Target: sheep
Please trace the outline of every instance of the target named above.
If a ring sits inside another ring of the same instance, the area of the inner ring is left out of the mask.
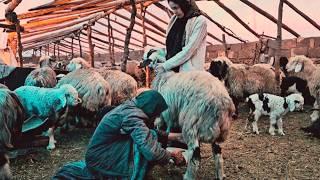
[[[97,72],[93,69],[79,69],[69,73],[61,78],[56,87],[60,87],[65,84],[69,84],[76,88],[82,101],[81,106],[74,108],[72,113],[75,113],[76,119],[76,124],[81,124],[84,126],[94,125],[94,116],[97,111],[104,106],[111,105],[111,96],[112,92],[109,83]]]
[[[286,77],[282,79],[282,82],[280,86],[281,90],[281,96],[285,96],[292,93],[299,93],[303,96],[305,105],[307,104],[309,105],[313,105],[315,102],[315,98],[310,94],[310,90],[307,84],[307,81],[295,76],[289,76],[291,77]]]
[[[286,65],[286,69],[288,73],[288,76],[295,76],[307,81],[308,87],[309,87],[311,96],[313,96],[316,100],[314,104],[314,108],[317,109],[319,108],[320,100],[320,67],[318,67],[314,64],[312,60],[304,56],[295,56],[290,58],[288,64]],[[319,110],[315,110],[310,116],[312,122],[319,120]]]
[[[11,91],[4,86],[0,87],[0,179],[11,179],[11,173],[9,165],[9,160],[7,154],[8,149],[14,148],[15,142],[19,138],[21,134],[23,121],[25,120],[25,116],[24,109],[15,93]]]
[[[20,101],[26,112],[27,117],[37,116],[42,119],[49,118],[52,126],[54,126],[59,123],[59,118],[66,110],[67,106],[75,106],[81,103],[81,99],[78,97],[78,93],[76,89],[70,85],[65,84],[59,88],[44,88],[32,86],[23,86],[16,89],[15,91]],[[49,128],[48,132],[49,138],[49,143],[46,149],[55,149],[55,142],[53,134],[53,128]]]
[[[284,97],[273,95],[274,94],[263,93],[257,94],[257,93],[249,96],[246,100],[250,109],[249,118],[248,116],[247,122],[252,120],[252,127],[254,133],[259,134],[258,125],[257,127],[257,122],[262,115],[268,115],[270,118],[270,123],[269,132],[273,137],[275,134],[275,125],[279,126],[278,127],[278,133],[281,135],[285,135],[283,131],[283,127],[282,118],[285,115],[290,111],[291,112],[295,110],[302,110],[304,103],[304,98],[299,94],[292,94],[288,96]]]
[[[152,88],[160,92],[164,98],[168,105],[168,109],[162,113],[160,118],[157,122],[166,123],[168,132],[174,128],[181,128],[184,141],[187,143],[188,149],[187,153],[188,155],[188,165],[186,173],[184,175],[184,179],[196,179],[196,173],[199,167],[200,159],[200,142],[211,143],[217,165],[216,168],[216,178],[222,179],[223,175],[221,149],[217,143],[222,143],[227,137],[235,109],[234,105],[224,85],[216,78],[204,71],[196,71],[175,73],[172,71],[158,73],[152,83]],[[143,56],[148,58],[142,62],[142,67],[150,63],[151,69],[156,65],[159,59],[150,59],[151,56],[155,57],[158,56],[158,52],[154,50],[151,54],[148,50]]]
[[[137,82],[133,77],[121,71],[117,70],[111,70],[99,69],[97,70],[102,76],[109,84],[112,92],[111,97],[112,99],[111,104],[114,105],[118,105],[127,100],[132,98],[136,96],[138,87]]]
[[[111,102],[112,105],[118,105],[120,104],[126,100],[130,99],[136,95],[138,85],[136,80],[134,78],[127,74],[118,70],[109,70],[106,68],[102,68],[98,69],[93,69],[95,70],[102,75],[103,78],[109,83],[110,87],[112,101]],[[68,70],[72,71],[78,69],[87,69],[90,67],[84,66],[82,65],[86,63],[84,60],[79,59],[78,58],[76,62],[75,60],[76,59],[72,60],[68,66]],[[92,69],[94,68],[89,68]]]
[[[38,68],[32,71],[27,77],[24,84],[26,86],[30,86],[45,87],[50,88],[55,87],[57,82],[56,78],[56,74],[54,70],[52,68],[48,67],[41,67],[43,68]]]
[[[41,56],[39,60],[39,62],[40,68],[44,67],[48,67],[53,68],[55,67],[56,61],[53,57],[49,56]]]
[[[219,78],[219,80],[224,81],[225,85],[226,86],[235,105],[238,113],[238,105],[239,101],[244,101],[246,97],[247,97],[251,94],[263,92],[275,94],[280,95],[280,88],[281,80],[284,76],[283,72],[280,75],[280,80],[279,82],[275,79],[276,75],[273,67],[267,64],[257,64],[252,66],[248,66],[243,64],[233,64],[228,58],[224,57],[220,57],[213,60],[210,65],[209,72],[214,76]]]
[[[126,72],[126,73],[130,75],[138,82],[138,86],[140,87],[143,83],[145,80],[145,73],[143,69],[139,68],[140,62],[136,60],[129,60],[131,61],[127,61]]]
[[[80,57],[76,58],[73,58],[66,67],[66,70],[69,71],[74,71],[78,69],[87,69],[91,67],[89,63],[84,59]]]

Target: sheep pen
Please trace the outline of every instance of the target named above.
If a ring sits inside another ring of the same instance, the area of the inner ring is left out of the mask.
[[[225,160],[224,165],[226,179],[292,179],[320,179],[320,154],[318,153],[320,146],[319,139],[313,138],[304,133],[300,128],[309,125],[308,113],[301,113],[296,112],[287,114],[284,118],[286,124],[284,128],[286,136],[280,136],[272,137],[268,134],[269,120],[267,117],[261,117],[259,125],[262,131],[259,136],[248,132],[244,132],[245,121],[247,117],[249,110],[246,106],[240,104],[239,118],[232,124],[228,139],[222,145]],[[82,159],[87,145],[94,129],[76,129],[61,135],[57,134],[57,148],[50,153],[44,149],[27,156],[22,156],[15,159],[11,159],[11,169],[15,179],[48,179],[65,163]],[[201,144],[201,167],[198,174],[198,179],[212,179],[213,175],[214,163],[212,159],[211,145]],[[167,168],[166,166],[157,166],[148,174],[147,179],[181,179],[185,171],[186,167],[176,167],[171,165]],[[37,173],[33,173],[36,168]]]

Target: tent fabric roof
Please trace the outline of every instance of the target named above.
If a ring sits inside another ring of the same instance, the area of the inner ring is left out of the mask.
[[[22,33],[22,42],[24,50],[36,49],[52,43],[59,42],[59,49],[63,52],[70,52],[71,45],[75,52],[79,52],[79,41],[84,51],[88,52],[88,40],[85,29],[89,26],[92,26],[92,40],[95,45],[95,51],[104,53],[108,50],[110,42],[113,42],[115,50],[122,51],[127,28],[130,22],[130,0],[54,0],[46,4],[30,9],[28,12],[17,15],[24,29]],[[138,9],[136,21],[130,43],[129,49],[143,49],[143,15],[141,10],[146,10],[144,20],[146,31],[147,45],[152,46],[163,47],[165,40],[165,29],[168,23],[170,14],[170,10],[164,6],[160,0],[135,0]],[[206,12],[208,19],[208,44],[222,43],[221,33],[227,33],[227,42],[231,41],[246,42],[246,36],[242,33],[238,33],[238,28],[234,29],[226,27],[219,21],[212,18],[211,12]],[[252,37],[257,40],[261,34],[254,29],[251,24],[247,24],[243,17],[241,12],[236,11],[231,2],[214,0],[213,5],[228,13],[233,18],[237,20],[239,29],[242,28]],[[248,9],[253,9],[258,12],[266,13],[267,20],[276,21],[276,18],[251,2],[247,0],[239,0],[233,3],[239,3]],[[299,32],[296,32],[294,27],[290,27],[284,23],[284,29],[294,37],[300,36]],[[319,25],[314,21],[313,26],[320,30]],[[288,0],[283,0],[288,6],[292,5],[295,8]],[[201,2],[197,3],[202,10]],[[48,48],[53,49],[53,44]],[[109,26],[113,30],[108,30]],[[220,35],[216,35],[219,31]],[[0,21],[4,22],[4,19]]]

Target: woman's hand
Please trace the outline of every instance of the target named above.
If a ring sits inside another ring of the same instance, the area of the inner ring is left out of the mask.
[[[168,138],[169,141],[177,141],[182,143],[186,143],[184,141],[181,133],[169,133]]]
[[[161,65],[163,64],[158,64],[158,65],[155,69],[155,71],[156,75],[161,73],[165,72],[165,70],[163,66]]]

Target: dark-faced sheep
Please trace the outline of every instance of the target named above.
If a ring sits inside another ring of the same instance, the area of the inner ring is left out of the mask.
[[[187,143],[188,147],[187,155],[188,153],[188,165],[187,170],[184,176],[184,179],[196,179],[196,173],[199,167],[200,161],[200,142],[211,143],[213,152],[216,160],[216,178],[222,179],[223,175],[221,149],[217,143],[223,142],[227,138],[233,114],[234,115],[235,109],[234,105],[224,85],[216,78],[204,71],[196,71],[176,73],[170,71],[158,74],[152,82],[152,88],[160,92],[168,104],[168,109],[161,114],[160,122],[164,122],[167,126],[167,131],[169,131],[173,128],[181,128],[184,141]],[[158,59],[150,59],[150,52],[146,52],[145,57],[149,57],[145,61],[151,62],[151,68],[158,63]],[[149,62],[143,62],[144,66]]]
[[[290,58],[288,64],[286,65],[286,69],[288,73],[288,76],[295,76],[307,81],[308,87],[309,87],[311,96],[313,96],[316,100],[315,105],[314,103],[314,108],[317,109],[319,108],[320,100],[320,68],[315,65],[312,60],[304,56],[295,56]],[[310,117],[311,117],[311,121],[313,122],[319,119],[319,110],[315,110]]]
[[[257,64],[252,66],[248,66],[243,64],[233,64],[228,58],[224,57],[220,57],[213,60],[210,65],[209,72],[216,77],[223,81],[229,92],[237,109],[239,101],[244,101],[246,97],[252,94],[266,92],[264,93],[268,93],[280,95],[280,88],[281,80],[284,76],[283,72],[280,75],[280,82],[276,81],[276,76],[274,68],[270,65],[266,64]]]

